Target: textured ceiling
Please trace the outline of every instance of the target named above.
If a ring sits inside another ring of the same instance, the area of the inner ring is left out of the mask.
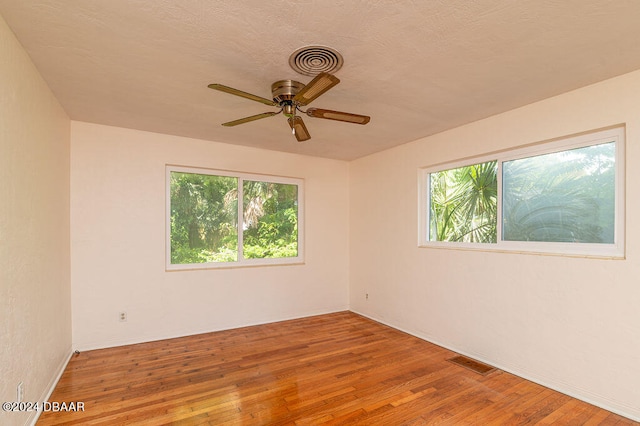
[[[0,0],[0,11],[71,118],[76,120],[338,159],[353,159],[640,68],[640,0],[435,0],[425,1],[252,0],[216,1],[194,0]],[[207,88],[208,83],[219,83],[268,98],[272,82],[291,78],[306,83],[312,78],[299,75],[288,66],[289,54],[304,45],[326,45],[342,53],[345,63],[336,74],[342,82],[312,103],[316,107],[370,115],[372,121],[364,126],[304,117],[312,140],[298,144],[282,115],[231,127],[222,127],[220,123],[277,109]]]

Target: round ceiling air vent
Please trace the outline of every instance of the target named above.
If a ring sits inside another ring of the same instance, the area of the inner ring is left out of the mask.
[[[342,66],[344,61],[342,55],[334,49],[324,46],[305,46],[293,52],[289,59],[290,66],[298,73],[309,76],[315,76],[322,72],[333,73],[339,70]]]

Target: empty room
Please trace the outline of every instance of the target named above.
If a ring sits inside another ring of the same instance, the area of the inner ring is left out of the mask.
[[[640,223],[640,170],[640,2],[635,0],[305,1],[0,0],[0,367],[1,425],[115,425],[254,425],[555,424],[640,425]]]

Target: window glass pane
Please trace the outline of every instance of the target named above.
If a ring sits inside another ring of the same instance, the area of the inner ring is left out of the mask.
[[[429,238],[432,241],[446,241],[488,243],[496,243],[497,239],[497,160],[433,173],[431,173],[429,181],[430,209]]]
[[[583,243],[614,243],[615,202],[615,142],[602,144],[505,162],[503,164],[503,240],[516,241],[576,242]]]
[[[216,262],[230,262],[237,261],[238,253],[237,245],[238,241],[237,224],[238,178],[189,173],[171,172],[170,176],[171,264],[186,264]]]
[[[243,192],[244,225],[243,234],[243,256],[248,259],[263,258],[281,258],[298,256],[298,185],[284,184],[256,181],[244,181]]]

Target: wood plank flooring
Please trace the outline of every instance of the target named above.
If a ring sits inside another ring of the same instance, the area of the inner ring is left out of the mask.
[[[311,425],[315,424],[358,425],[517,425],[521,424],[588,425],[639,425],[633,421],[498,370],[483,376],[448,361],[455,353],[349,312],[326,315],[154,342],[85,352],[73,356],[49,401],[61,402],[84,401],[84,412],[43,412],[37,425]]]

